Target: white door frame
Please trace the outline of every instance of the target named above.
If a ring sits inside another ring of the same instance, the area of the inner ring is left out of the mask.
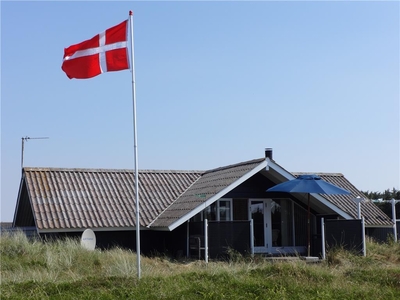
[[[268,198],[258,199],[250,198],[248,202],[249,220],[252,219],[251,205],[253,201],[256,202],[263,202],[263,209],[264,231],[264,246],[255,246],[253,238],[253,243],[254,253],[277,254],[289,254],[300,253],[304,252],[304,246],[287,246],[283,247],[279,246],[280,247],[273,246],[272,239],[272,220],[271,213],[272,203],[273,199]],[[254,233],[254,220],[253,222],[253,235]]]
[[[271,226],[272,226],[271,219],[271,214],[269,213],[271,208],[271,203],[272,199],[249,199],[248,205],[249,213],[249,219],[252,219],[252,213],[251,208],[252,202],[262,202],[262,206],[263,210],[262,209],[263,217],[263,222],[264,228],[263,226],[264,240],[264,246],[255,246],[254,244],[254,253],[269,253],[272,251],[272,247]]]

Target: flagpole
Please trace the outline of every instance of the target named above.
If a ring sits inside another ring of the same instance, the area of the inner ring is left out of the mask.
[[[132,75],[132,89],[133,111],[133,118],[134,140],[134,158],[135,180],[135,188],[136,210],[136,242],[137,264],[137,273],[139,280],[141,276],[140,257],[140,215],[139,204],[138,171],[138,161],[137,140],[137,136],[136,113],[136,99],[135,78],[134,55],[134,44],[133,21],[133,15],[132,11],[129,11],[130,24],[131,38],[131,53]]]

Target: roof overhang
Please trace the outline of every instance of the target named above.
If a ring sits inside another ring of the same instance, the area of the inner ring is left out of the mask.
[[[278,181],[274,182],[277,184],[284,182],[288,180],[292,180],[296,178],[296,177],[289,172],[284,169],[274,162],[267,158],[268,164],[268,172],[272,172],[274,176]],[[333,204],[322,196],[318,194],[311,193],[310,196],[312,197],[337,214],[346,219],[353,219],[353,217]],[[270,180],[274,181],[272,178]]]
[[[114,231],[112,232],[119,231],[136,231],[136,227],[130,226],[132,227],[97,227],[77,228],[57,228],[51,229],[53,228],[47,229],[38,229],[38,233],[40,234],[45,233],[56,233],[75,232],[82,232],[88,228],[94,231],[95,232],[99,232]],[[149,230],[145,227],[141,227],[140,229],[141,231],[145,230]]]
[[[365,224],[365,228],[392,228],[395,226],[393,225],[378,225],[368,224],[370,225]]]

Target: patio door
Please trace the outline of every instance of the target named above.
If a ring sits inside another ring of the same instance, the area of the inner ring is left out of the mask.
[[[254,249],[255,253],[264,253],[271,252],[272,245],[271,232],[270,204],[271,200],[269,199],[267,200],[250,200],[250,218],[253,219],[254,233]]]
[[[250,200],[250,216],[253,220],[254,232],[254,251],[257,253],[281,253],[283,248],[289,247],[293,248],[294,244],[294,234],[293,211],[292,202],[288,199],[266,199],[262,200]]]

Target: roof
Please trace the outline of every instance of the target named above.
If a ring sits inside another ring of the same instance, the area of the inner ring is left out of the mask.
[[[261,165],[266,159],[257,159],[207,171],[184,193],[165,211],[150,225],[153,227],[166,227],[172,225],[183,217],[190,214],[193,215],[200,211],[213,202],[213,197],[216,200],[225,194],[224,190],[228,187],[233,188],[244,181],[242,177]],[[222,194],[219,197],[217,196],[218,194]],[[172,229],[178,224],[175,225]]]
[[[131,228],[136,226],[135,221],[136,211],[134,197],[134,172],[129,170],[49,168],[23,168],[23,184],[26,183],[36,227],[40,230],[57,230],[91,228]],[[276,180],[279,172],[279,181],[291,179],[303,173],[289,173],[270,159],[261,158],[206,171],[146,170],[139,170],[140,220],[140,226],[150,228],[172,230],[229,192],[249,178],[259,172],[274,174]],[[344,218],[357,217],[357,205],[352,199],[358,196],[365,197],[362,193],[353,186],[341,173],[317,173],[324,180],[350,191],[352,195],[313,195],[318,199],[334,209]],[[392,226],[391,220],[374,204],[370,201],[365,201],[362,205],[362,213],[368,226]]]
[[[358,217],[357,205],[353,199],[357,197],[366,199],[366,196],[355,187],[351,182],[347,180],[343,174],[339,173],[315,173],[295,172],[291,172],[296,178],[300,175],[311,174],[315,174],[319,176],[324,180],[330,183],[347,190],[352,193],[349,195],[339,195],[341,194],[334,195],[320,195],[336,206],[349,214],[354,218]],[[361,214],[365,219],[366,225],[377,225],[384,226],[391,225],[391,219],[370,200],[368,199],[363,201],[361,205]]]
[[[30,196],[31,204],[38,229],[58,229],[114,227],[130,227],[135,226],[134,217],[136,213],[134,197],[134,172],[130,170],[86,169],[31,168],[24,168],[24,174]],[[139,175],[139,185],[141,226],[146,226],[163,211],[191,185],[201,177],[201,171],[170,171],[140,170]]]
[[[12,222],[0,222],[0,231],[6,230],[12,228]]]

